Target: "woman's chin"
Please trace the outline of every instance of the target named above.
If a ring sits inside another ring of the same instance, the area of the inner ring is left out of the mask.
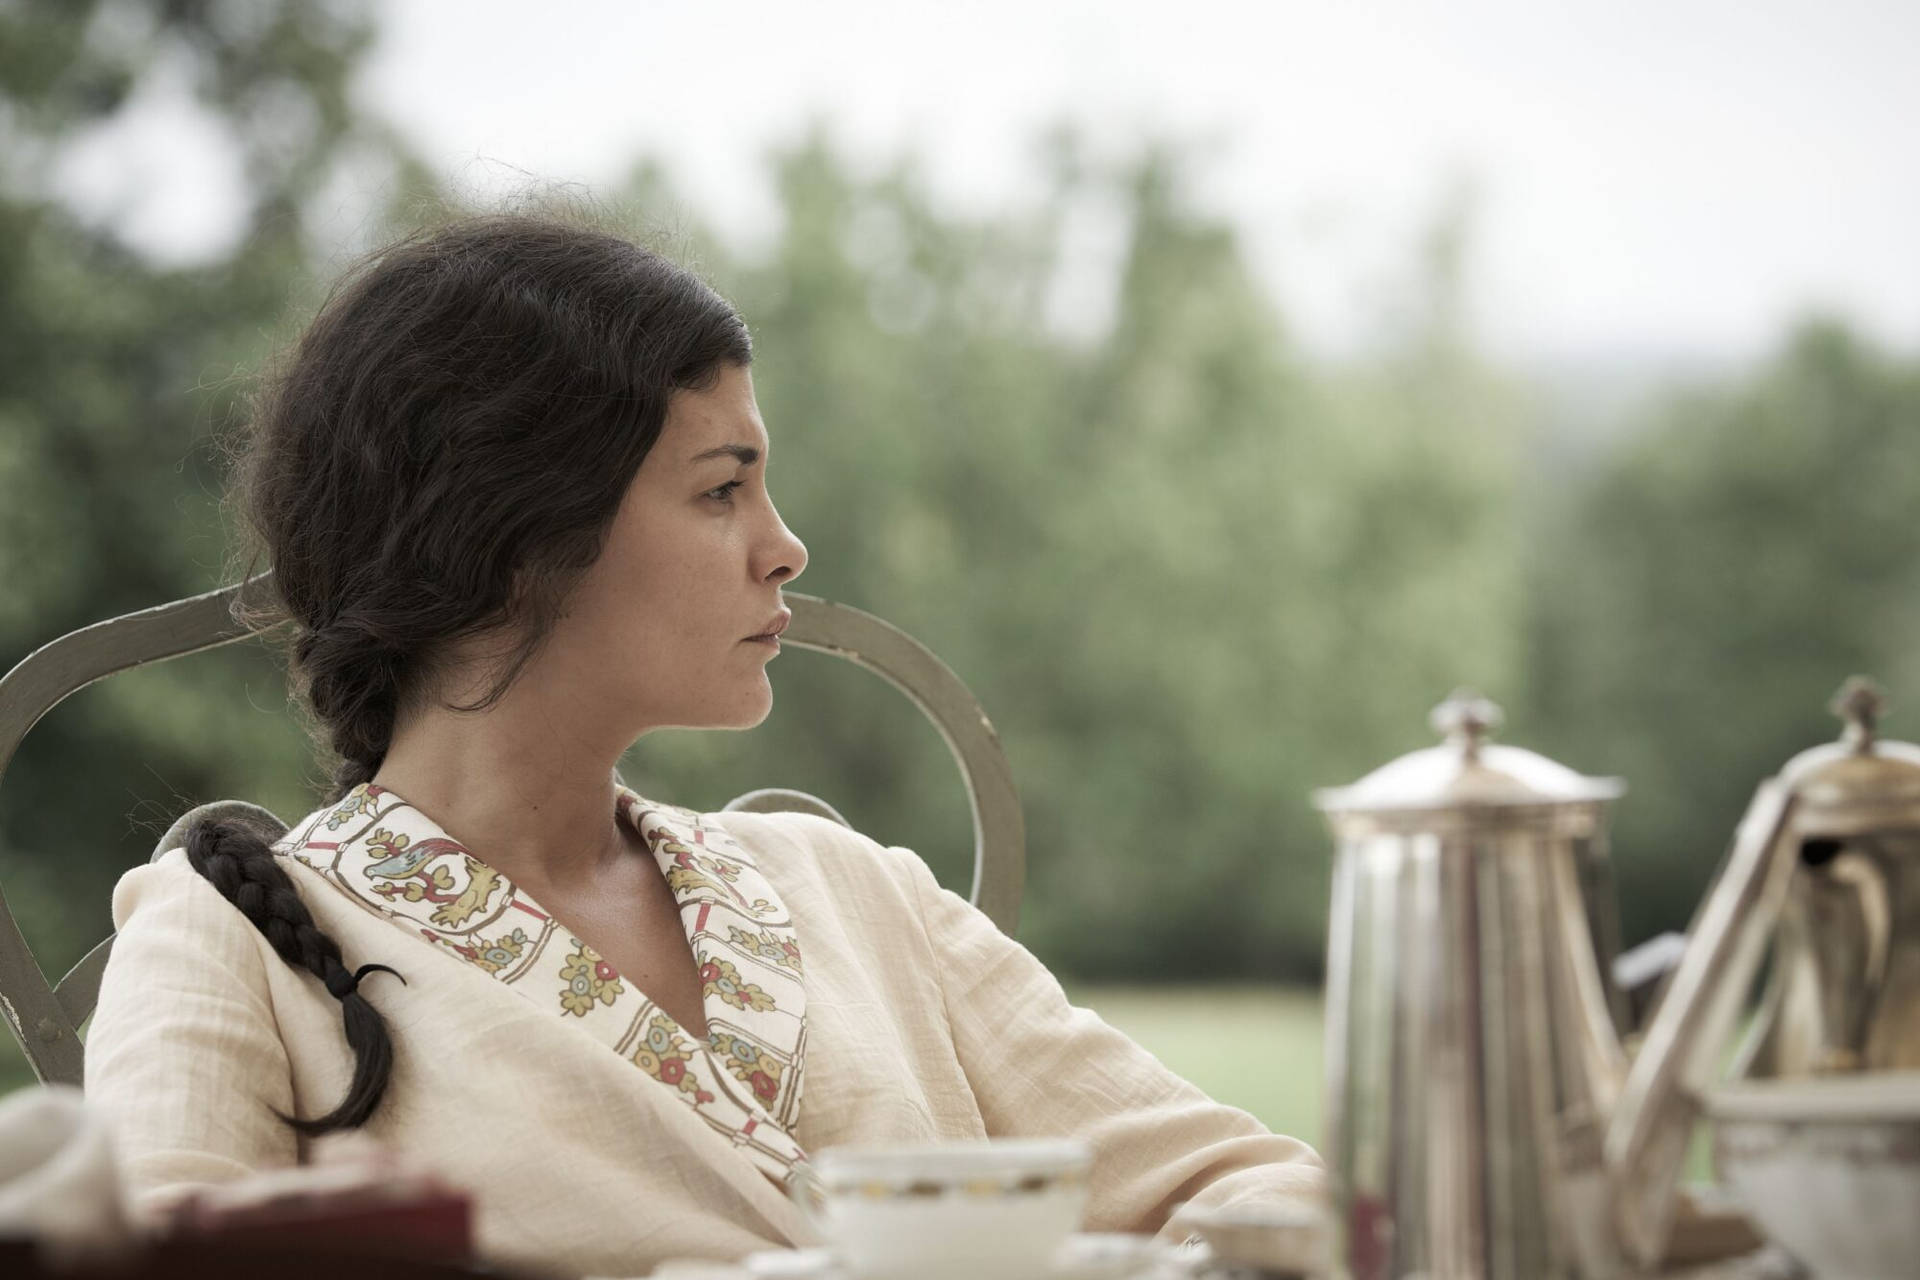
[[[728,724],[724,727],[737,730],[747,730],[755,728],[762,724],[768,717],[772,708],[770,702],[756,714],[739,719]]]
[[[718,727],[742,730],[755,728],[767,719],[772,709],[773,699],[771,687],[763,683],[760,697],[740,707],[727,717]]]
[[[702,691],[706,696],[678,699],[676,704],[660,708],[658,725],[691,729],[726,730],[752,729],[763,723],[771,713],[775,696],[765,669],[758,669],[749,674],[732,673],[724,683],[717,681]]]

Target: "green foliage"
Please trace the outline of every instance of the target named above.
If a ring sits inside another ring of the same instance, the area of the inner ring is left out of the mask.
[[[1543,748],[1588,771],[1622,774],[1633,788],[1617,814],[1614,843],[1628,938],[1685,925],[1756,785],[1794,753],[1838,733],[1824,706],[1847,673],[1872,672],[1908,708],[1920,703],[1920,429],[1920,367],[1875,353],[1834,322],[1803,325],[1764,368],[1737,383],[1677,393],[1562,507],[1535,560],[1528,730]],[[1909,718],[1888,726],[1899,737],[1918,737]]]
[[[813,560],[799,589],[878,612],[932,645],[978,694],[1002,734],[1026,803],[1031,865],[1021,938],[1063,973],[1117,979],[1318,977],[1331,843],[1307,796],[1430,741],[1423,715],[1453,685],[1473,682],[1510,705],[1513,740],[1635,785],[1617,821],[1628,937],[1684,919],[1756,778],[1828,731],[1818,707],[1847,671],[1868,668],[1909,698],[1918,688],[1916,369],[1867,350],[1836,324],[1808,328],[1752,375],[1676,393],[1570,486],[1542,492],[1528,388],[1472,351],[1461,302],[1472,223],[1463,205],[1442,208],[1369,355],[1336,364],[1303,354],[1225,221],[1192,207],[1185,150],[1159,142],[1104,168],[1056,130],[1032,196],[1017,210],[966,218],[933,197],[913,158],[865,174],[815,133],[770,160],[783,222],[770,244],[750,251],[715,236],[646,162],[608,200],[736,298],[756,334],[755,380],[773,440],[771,485]],[[0,192],[0,664],[80,625],[221,585],[229,575],[214,432],[243,412],[244,376],[293,331],[337,262],[302,221],[336,165],[373,154],[393,176],[384,227],[447,198],[379,123],[354,117],[344,86],[367,40],[360,9],[289,1],[245,6],[169,3],[130,41],[135,4],[9,6],[0,16],[6,155]],[[317,770],[286,706],[283,673],[251,643],[130,673],[74,696],[30,735],[0,793],[0,881],[49,969],[62,969],[108,929],[108,888],[187,803],[239,795],[292,815],[311,807]],[[825,795],[875,837],[920,849],[948,885],[964,886],[971,866],[968,814],[943,744],[904,698],[846,663],[793,651],[775,662],[775,715],[754,734],[659,733],[636,747],[627,773],[641,790],[709,807],[750,786],[792,784]],[[46,192],[48,157],[115,109],[161,54],[187,58],[203,100],[235,131],[253,194],[248,232],[221,262],[162,269],[76,219]],[[1110,324],[1090,338],[1049,319],[1081,214],[1124,225]]]
[[[257,365],[286,325],[288,300],[308,283],[311,251],[297,216],[336,154],[357,137],[346,107],[345,80],[367,33],[354,8],[289,0],[251,5],[89,3],[12,5],[0,17],[0,157],[0,502],[0,662],[7,666],[61,633],[107,617],[215,588],[226,579],[219,467],[209,432],[237,410],[236,369]],[[75,695],[36,727],[9,769],[0,803],[0,883],[45,967],[59,973],[109,930],[108,893],[117,874],[140,859],[189,798],[241,793],[285,809],[305,801],[306,743],[287,715],[283,679],[263,646],[249,645],[130,673]],[[188,67],[202,103],[220,114],[244,160],[252,197],[248,230],[225,260],[189,269],[158,268],[75,216],[50,194],[48,172],[59,147],[122,106],[133,84],[169,59]]]

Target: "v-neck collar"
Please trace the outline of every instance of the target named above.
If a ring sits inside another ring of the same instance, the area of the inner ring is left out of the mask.
[[[807,1031],[801,954],[790,915],[748,851],[721,828],[694,811],[646,800],[617,779],[616,813],[644,838],[672,892],[699,971],[708,1034],[704,1042],[687,1031],[503,874],[481,862],[426,814],[388,788],[366,782],[307,818],[275,847],[317,872],[359,904],[486,972],[539,1006],[577,1025],[637,1067],[718,1130],[775,1182],[784,1185],[807,1156],[790,1135],[799,1115]]]

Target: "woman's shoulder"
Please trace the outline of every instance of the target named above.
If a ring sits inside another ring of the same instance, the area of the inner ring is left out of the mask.
[[[265,957],[272,944],[232,901],[191,863],[183,842],[120,874],[111,896],[111,916],[116,935],[151,933],[195,942],[197,950],[215,952],[234,962],[245,956]],[[286,873],[311,914],[332,915],[331,895],[318,871],[287,855],[294,837],[308,821],[304,819],[278,840],[268,840],[278,866]]]
[[[114,935],[102,979],[93,1037],[100,1037],[100,1025],[144,1016],[141,1010],[156,992],[200,991],[216,981],[227,995],[263,1010],[271,1006],[274,960],[271,945],[221,892],[189,863],[185,847],[174,847],[151,861],[124,872],[117,882],[110,901]]]
[[[849,826],[824,816],[801,812],[768,813],[729,811],[702,815],[702,820],[727,832],[767,867],[830,881],[856,880],[865,883],[879,878],[910,891],[916,868],[924,865],[912,850],[883,844]]]
[[[702,825],[718,827],[753,852],[767,851],[827,862],[873,859],[876,854],[884,857],[884,848],[868,837],[832,819],[816,814],[794,811],[772,812],[718,811],[699,814]]]
[[[111,915],[116,931],[125,931],[135,920],[158,917],[179,918],[187,925],[218,931],[230,925],[246,926],[245,920],[210,881],[191,865],[184,845],[178,845],[121,874],[112,892]]]

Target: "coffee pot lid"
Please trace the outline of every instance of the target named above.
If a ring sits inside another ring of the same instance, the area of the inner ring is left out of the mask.
[[[1445,739],[1440,745],[1411,752],[1377,769],[1347,787],[1322,789],[1313,793],[1316,806],[1330,814],[1480,810],[1582,804],[1615,799],[1625,792],[1624,782],[1616,778],[1589,778],[1532,751],[1485,741],[1504,719],[1501,707],[1469,690],[1457,690],[1431,713],[1430,724]]]
[[[1877,815],[1893,810],[1908,812],[1920,807],[1920,746],[1880,738],[1877,724],[1886,711],[1886,697],[1874,682],[1863,676],[1851,676],[1829,703],[1829,709],[1845,724],[1839,740],[1810,748],[1793,757],[1780,771],[1781,779],[1795,791],[1801,810],[1799,825],[1804,828],[1835,820],[1844,826],[1853,820],[1871,823]]]

